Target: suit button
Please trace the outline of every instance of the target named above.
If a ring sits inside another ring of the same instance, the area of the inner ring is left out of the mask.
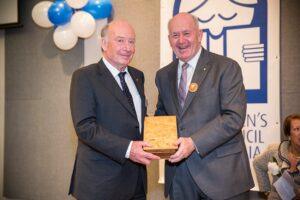
[[[139,129],[139,126],[135,126],[136,129]]]
[[[180,131],[184,131],[186,129],[184,127],[180,127]]]

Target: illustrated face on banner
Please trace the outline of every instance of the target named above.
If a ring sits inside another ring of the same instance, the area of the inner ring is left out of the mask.
[[[180,12],[188,12],[198,17],[200,27],[203,29],[208,29],[211,35],[215,37],[221,37],[222,33],[226,27],[232,27],[244,25],[249,25],[253,19],[254,9],[253,7],[248,7],[257,3],[257,0],[232,1],[228,0],[203,0],[201,1],[182,1],[180,7]]]
[[[195,0],[187,1],[175,0],[174,4],[173,15],[175,15],[180,12],[187,12],[192,14],[198,18],[200,28],[203,29],[204,34],[203,35],[202,46],[212,52],[232,58],[238,62],[241,66],[244,77],[244,82],[247,94],[247,103],[268,103],[267,76],[267,19],[267,0]]]

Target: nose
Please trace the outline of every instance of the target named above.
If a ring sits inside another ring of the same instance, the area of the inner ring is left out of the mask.
[[[183,43],[185,39],[184,38],[183,34],[180,34],[178,39],[179,43]]]
[[[129,43],[131,42],[127,42],[123,45],[123,49],[127,51],[132,51],[133,47],[133,44]]]

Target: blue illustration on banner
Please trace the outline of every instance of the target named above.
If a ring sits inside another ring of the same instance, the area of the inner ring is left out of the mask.
[[[248,103],[267,103],[267,60],[268,62],[267,53],[268,42],[267,37],[267,0],[189,0],[187,1],[175,0],[173,10],[173,16],[180,12],[188,12],[198,17],[199,24],[203,31],[202,46],[210,51],[226,56],[230,57],[237,61],[241,66],[244,77],[244,82],[246,90]]]

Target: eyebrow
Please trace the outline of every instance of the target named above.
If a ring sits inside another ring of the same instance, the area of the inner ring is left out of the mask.
[[[130,38],[122,36],[116,36],[116,38],[125,39],[135,40],[135,38]]]
[[[192,30],[185,30],[181,31],[174,31],[169,34],[176,34],[181,33],[192,32]]]

